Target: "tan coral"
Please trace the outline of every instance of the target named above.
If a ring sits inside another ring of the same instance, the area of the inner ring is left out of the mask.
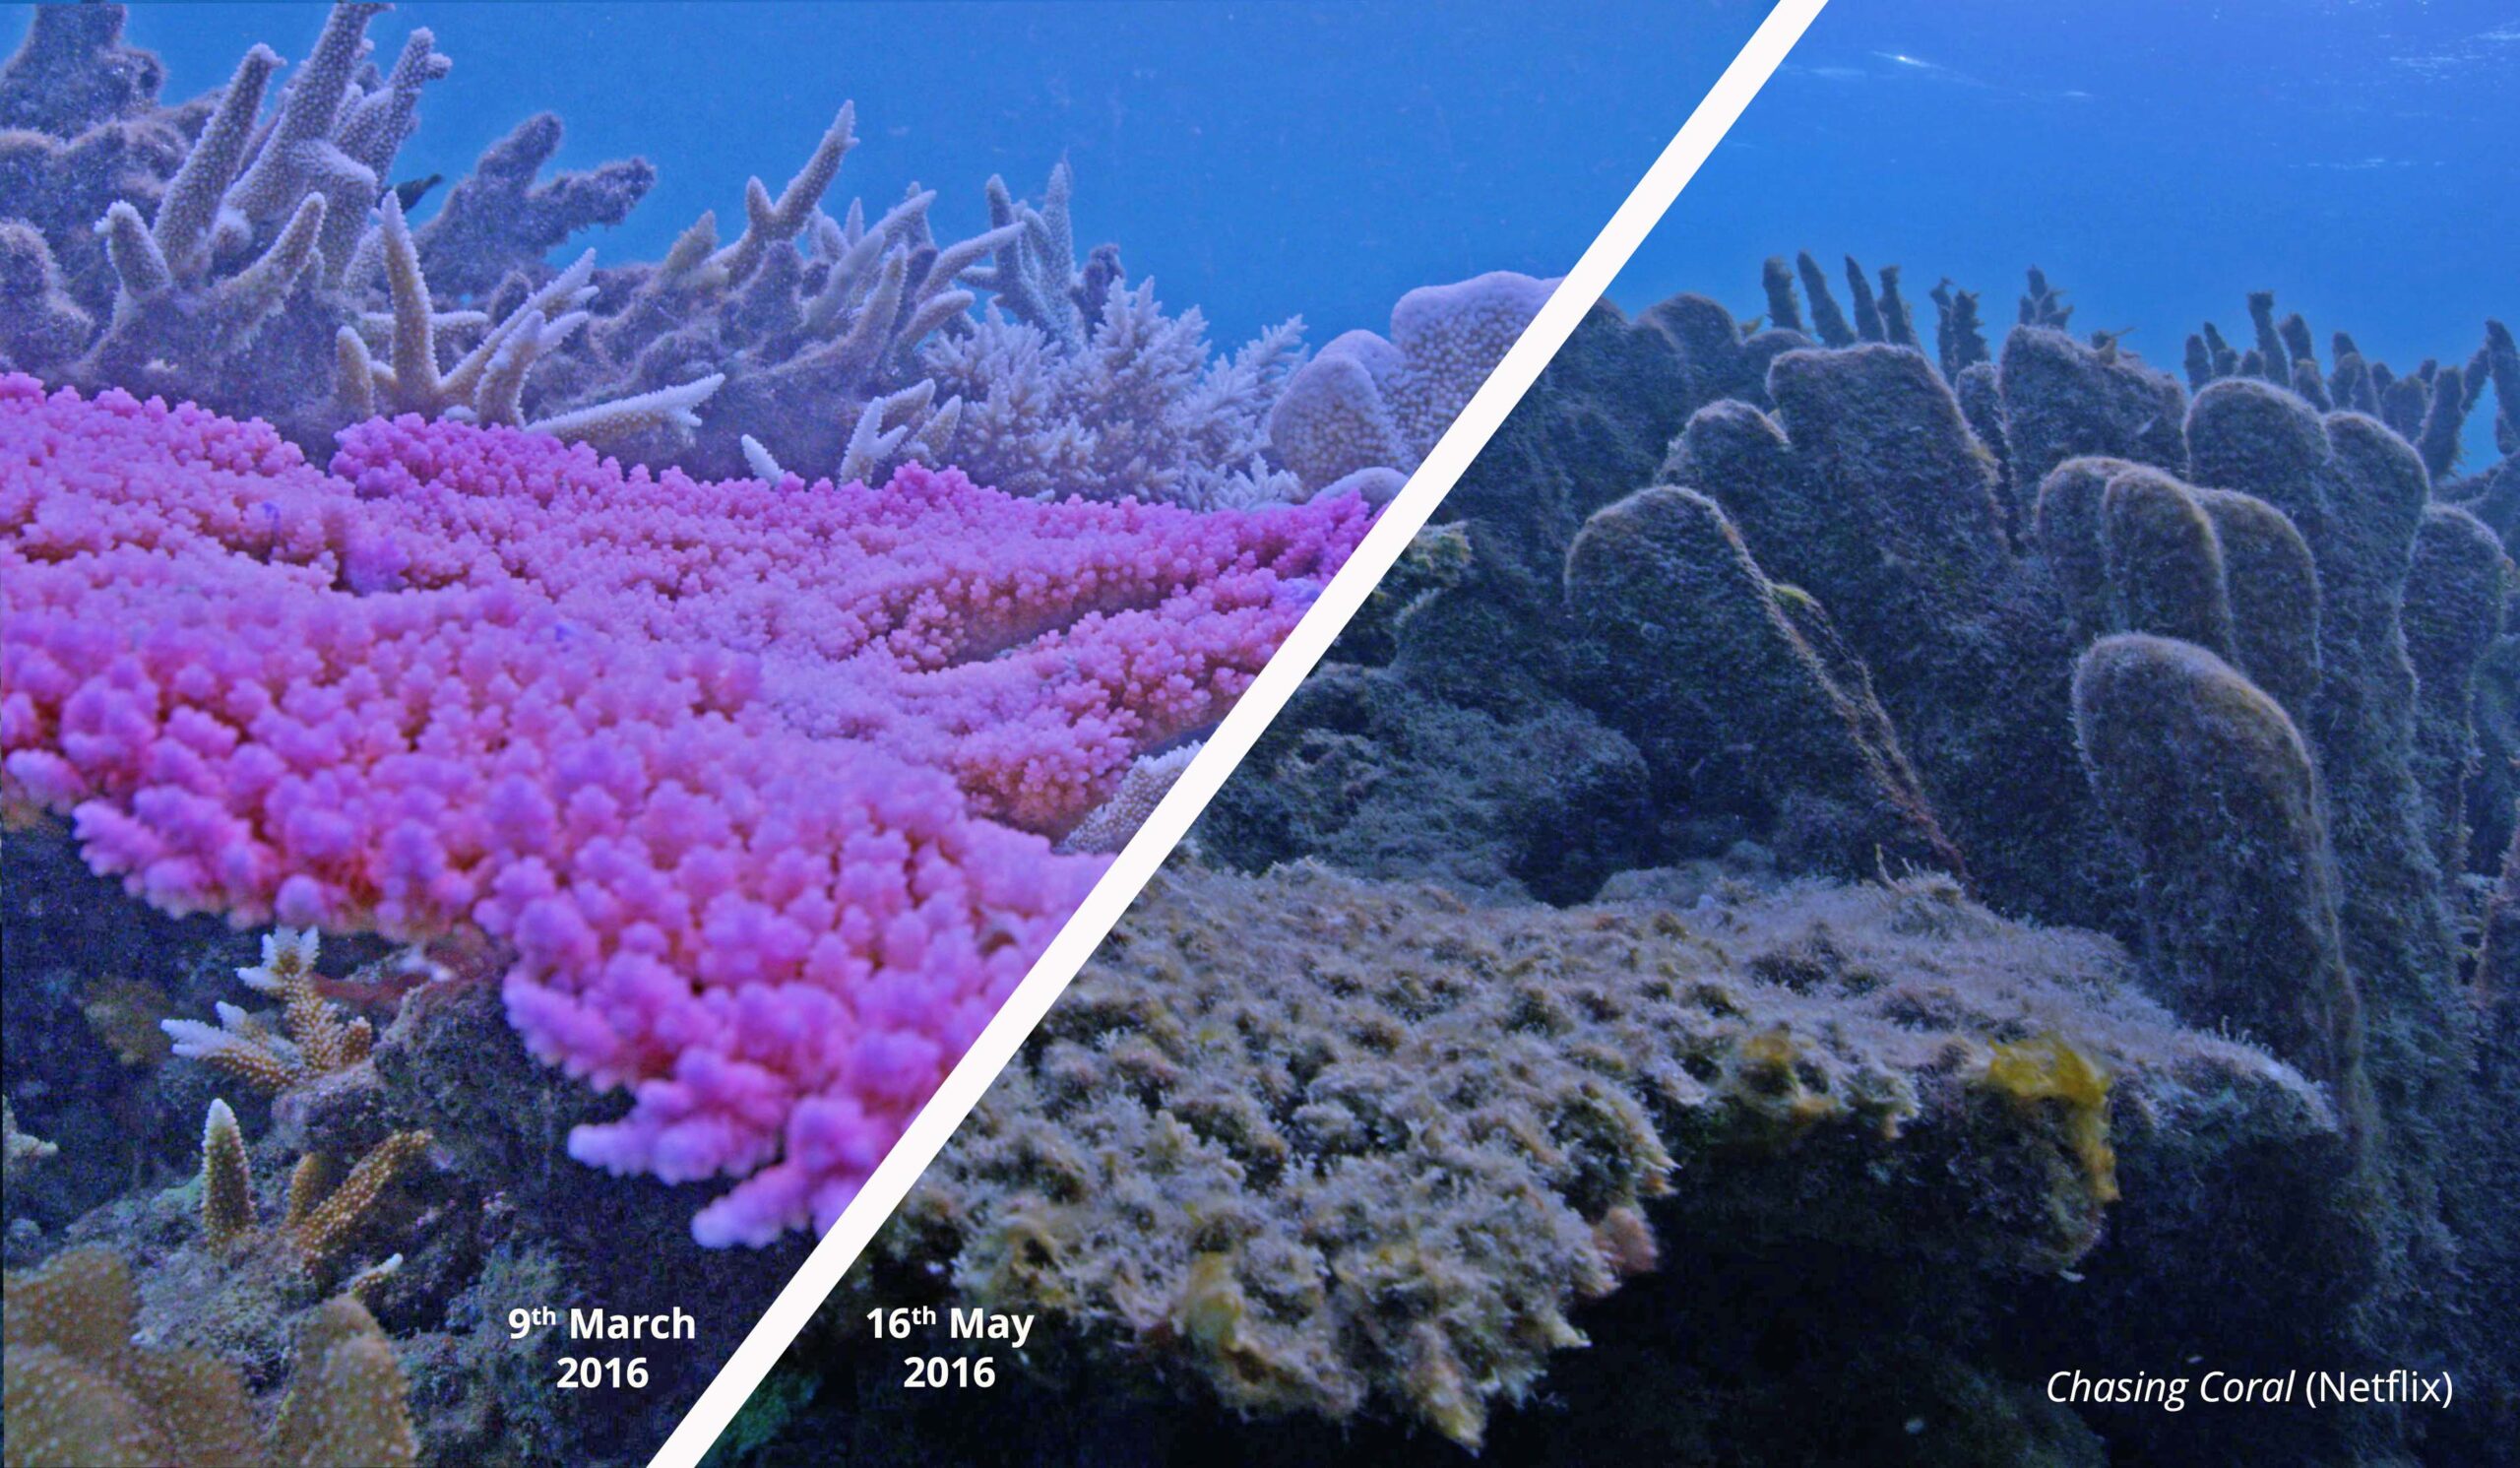
[[[282,1000],[281,1031],[276,1032],[259,1017],[226,1002],[217,1004],[218,1026],[180,1018],[159,1022],[177,1056],[199,1059],[245,1081],[266,1094],[277,1094],[365,1059],[373,1045],[373,1027],[364,1019],[345,1019],[340,1008],[318,992],[316,964],[321,942],[314,931],[282,928],[264,936],[263,963],[235,971],[248,988]]]
[[[404,1379],[388,1339],[362,1306],[344,1297],[323,1305],[302,1328],[286,1398],[268,1441],[257,1435],[243,1376],[236,1368],[206,1353],[134,1345],[137,1302],[127,1265],[107,1248],[90,1246],[68,1250],[33,1271],[8,1273],[6,1284],[6,1468],[215,1468],[267,1463],[289,1468],[405,1468],[418,1460]]]
[[[407,1407],[407,1384],[387,1337],[362,1304],[346,1295],[324,1304],[301,1327],[287,1392],[275,1425],[270,1457],[281,1468],[321,1468],[344,1463],[373,1464],[380,1468],[401,1468],[418,1461],[418,1442]]]
[[[336,1184],[326,1184],[329,1162],[318,1163],[319,1154],[309,1154],[292,1176],[284,1228],[311,1269],[322,1272],[332,1268],[374,1212],[385,1193],[407,1168],[424,1156],[433,1138],[424,1130],[393,1133],[359,1160]]]
[[[369,1223],[395,1182],[426,1153],[433,1139],[427,1131],[397,1132],[387,1137],[345,1173],[335,1154],[313,1151],[301,1157],[291,1170],[278,1227],[267,1233],[258,1227],[254,1183],[246,1146],[233,1112],[223,1101],[212,1101],[205,1119],[200,1180],[203,1237],[212,1249],[226,1253],[267,1242],[279,1242],[308,1276],[336,1278],[349,1248]],[[392,1271],[401,1262],[399,1254],[360,1273],[349,1288]]]
[[[145,1348],[131,1344],[137,1305],[128,1268],[111,1250],[91,1246],[66,1251],[35,1270],[6,1276],[5,1460],[9,1468],[41,1468],[68,1463],[107,1468],[252,1463],[261,1460],[242,1376],[233,1367],[200,1352]]]
[[[228,1246],[251,1231],[256,1222],[252,1179],[245,1144],[232,1110],[221,1100],[215,1099],[209,1104],[203,1131],[201,1177],[203,1236],[215,1247]]]
[[[57,1155],[56,1144],[19,1130],[12,1106],[0,1095],[0,1173],[8,1185],[14,1186],[24,1172],[32,1164]]]

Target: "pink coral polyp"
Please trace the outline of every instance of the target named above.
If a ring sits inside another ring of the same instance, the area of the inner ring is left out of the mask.
[[[94,401],[0,377],[0,574],[7,615],[0,678],[0,795],[69,816],[89,862],[160,910],[418,938],[472,925],[515,953],[504,987],[510,1017],[538,1056],[634,1099],[626,1117],[571,1138],[580,1160],[673,1181],[737,1180],[693,1225],[703,1244],[757,1244],[831,1221],[1100,874],[1101,861],[1049,846],[1114,789],[1132,759],[1212,724],[1243,689],[1362,533],[1370,511],[1354,498],[1206,515],[1157,504],[1022,501],[914,465],[882,486],[712,481],[631,468],[541,436],[407,417],[348,428],[327,474],[264,425],[108,392]]]

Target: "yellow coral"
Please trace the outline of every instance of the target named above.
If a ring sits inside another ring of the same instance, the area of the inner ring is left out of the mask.
[[[283,1468],[320,1468],[348,1461],[396,1468],[417,1462],[419,1445],[406,1406],[407,1386],[387,1337],[362,1304],[346,1295],[322,1305],[299,1331],[289,1386],[274,1429],[270,1459]],[[356,1443],[356,1457],[344,1457],[345,1447]]]
[[[250,1463],[260,1459],[242,1377],[233,1367],[199,1352],[149,1349],[130,1344],[137,1305],[127,1267],[119,1257],[100,1247],[69,1249],[33,1272],[9,1274],[5,1284],[7,1468],[68,1463],[112,1468],[154,1468],[158,1465]]]
[[[1757,1033],[1742,1041],[1732,1056],[1731,1095],[1737,1109],[1767,1128],[1779,1143],[1791,1143],[1815,1125],[1843,1115],[1847,1107],[1838,1097],[1811,1088],[1803,1076],[1799,1049],[1791,1031],[1781,1027]]]
[[[334,1262],[366,1221],[386,1189],[407,1166],[424,1154],[432,1139],[427,1131],[395,1132],[362,1158],[337,1184],[317,1194],[313,1186],[319,1171],[308,1166],[315,1158],[303,1159],[293,1179],[287,1206],[288,1231],[310,1267],[321,1268]]]
[[[321,1275],[333,1270],[402,1171],[424,1154],[433,1139],[426,1130],[393,1133],[344,1174],[332,1153],[316,1152],[302,1156],[292,1170],[277,1238],[284,1240],[310,1273]],[[201,1181],[204,1236],[215,1248],[232,1246],[255,1232],[255,1204],[248,1153],[233,1114],[223,1101],[213,1100],[205,1121]]]
[[[2011,1097],[2018,1106],[2031,1109],[2052,1101],[2060,1111],[2066,1139],[2082,1165],[2095,1196],[2104,1203],[2119,1198],[2113,1150],[2110,1138],[2108,1106],[2111,1077],[2104,1065],[2052,1032],[2020,1042],[1995,1044],[1983,1085]]]

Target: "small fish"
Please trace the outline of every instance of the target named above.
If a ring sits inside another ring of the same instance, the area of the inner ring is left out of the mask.
[[[393,185],[391,191],[395,196],[401,209],[408,213],[411,210],[433,189],[444,181],[442,174],[433,173],[424,177],[407,180]]]

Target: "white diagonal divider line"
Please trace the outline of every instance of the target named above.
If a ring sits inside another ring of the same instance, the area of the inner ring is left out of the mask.
[[[653,1459],[650,1468],[695,1467],[1794,46],[1827,0],[1780,0]]]

